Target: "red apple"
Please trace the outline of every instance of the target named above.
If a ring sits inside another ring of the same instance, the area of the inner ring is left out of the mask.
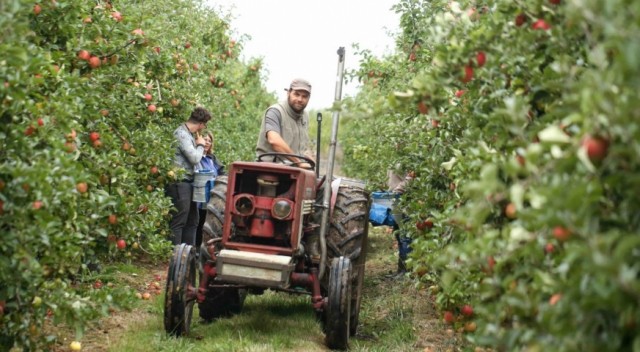
[[[100,112],[100,114],[104,117],[108,116],[109,114],[109,110],[105,109],[101,109]]]
[[[158,54],[160,54],[161,48],[156,46],[155,48],[154,46],[154,51]]]
[[[431,124],[433,128],[438,128],[439,126],[439,120],[433,119],[431,119]]]
[[[42,201],[38,200],[37,200],[32,203],[32,207],[35,211],[36,210],[40,209],[43,205]]]
[[[101,280],[96,280],[93,285],[94,290],[95,289],[99,289],[103,287],[103,284]]]
[[[464,77],[461,79],[463,83],[467,83],[471,81],[473,78],[474,74],[474,70],[472,66],[470,65],[465,65],[464,70]]]
[[[409,56],[409,61],[413,61],[412,62],[416,61],[416,54],[415,52],[411,52]]]
[[[517,27],[521,27],[526,21],[527,19],[526,15],[521,13],[517,15],[514,22]]]
[[[566,241],[570,238],[572,234],[570,230],[562,226],[557,226],[553,228],[552,233],[555,238],[559,241],[562,242]]]
[[[120,12],[116,11],[114,11],[113,13],[112,11],[111,17],[117,22],[121,22],[122,20],[122,14]]]
[[[39,4],[35,4],[33,8],[33,11],[34,15],[38,16],[41,13],[42,9],[40,5]]]
[[[75,151],[76,151],[77,147],[75,143],[71,141],[67,141],[66,143],[65,141],[65,149],[67,153],[71,153]]]
[[[424,101],[420,101],[417,106],[418,108],[419,113],[424,115],[427,114],[428,114],[429,108],[425,103]]]
[[[158,172],[158,167],[156,166],[152,166],[150,170],[151,174],[157,174]]]
[[[484,66],[484,65],[486,61],[486,54],[482,51],[481,51],[476,54],[476,56],[477,66],[480,67]]]
[[[464,95],[465,91],[466,90],[459,90],[455,92],[455,96],[458,98],[462,97]]]
[[[35,127],[34,127],[30,125],[25,129],[24,134],[27,136],[31,136],[34,132],[35,131]]]
[[[187,49],[191,48],[191,44],[192,43],[188,42],[184,44],[184,47]]]
[[[454,320],[455,322],[455,317],[453,313],[450,311],[445,311],[443,315],[444,321],[449,324],[453,324]]]
[[[556,5],[560,4],[561,2],[561,0],[549,0],[550,3]]]
[[[608,152],[609,142],[601,137],[595,136],[586,136],[582,142],[582,146],[586,151],[587,155],[592,162],[597,162],[601,161],[606,157]]]
[[[147,101],[151,101],[153,98],[151,94],[147,93],[145,94],[144,95],[144,99]]]
[[[101,137],[100,136],[98,132],[91,132],[89,136],[89,138],[92,142],[97,140]]]
[[[133,35],[144,36],[144,32],[141,28],[137,28],[135,29],[131,32]]]
[[[468,317],[472,316],[474,311],[471,305],[464,305],[461,310],[461,314]]]
[[[148,106],[148,111],[152,113],[155,113],[157,111],[157,107],[154,105],[152,104]]]
[[[44,124],[44,120],[42,118],[38,118],[37,122],[38,126],[43,126]]]
[[[97,68],[101,66],[101,62],[99,57],[95,56],[91,56],[88,61],[91,68]]]
[[[551,29],[551,26],[543,19],[539,19],[531,25],[534,30],[547,30]]]
[[[505,207],[504,212],[505,216],[510,219],[515,219],[517,215],[517,210],[515,204],[511,203],[508,203]]]
[[[108,222],[112,225],[114,225],[118,223],[117,215],[113,214],[110,214],[108,217]]]
[[[418,220],[415,224],[415,225],[418,230],[422,231],[426,229],[426,224],[422,221]]]
[[[431,219],[427,219],[423,221],[423,223],[424,227],[429,229],[433,228],[433,224],[434,225],[432,220]]]
[[[80,182],[76,184],[76,190],[80,193],[86,193],[88,189],[88,186],[86,182]]]
[[[98,140],[93,141],[92,144],[94,148],[100,148],[102,145],[102,141],[98,139]]]
[[[493,270],[494,266],[495,266],[496,262],[493,256],[489,256],[487,259],[487,263],[488,267],[489,270]]]
[[[555,249],[554,245],[551,243],[547,243],[544,248],[544,249],[547,254],[551,254]]]
[[[89,52],[86,50],[80,50],[79,52],[78,50],[77,57],[81,60],[87,61],[89,60],[91,56]]]
[[[123,239],[119,239],[116,244],[116,245],[118,249],[122,250],[126,248],[126,241]]]
[[[562,297],[563,296],[559,293],[555,293],[557,294],[554,294],[550,297],[549,302],[550,305],[554,305],[558,303],[558,302]]]

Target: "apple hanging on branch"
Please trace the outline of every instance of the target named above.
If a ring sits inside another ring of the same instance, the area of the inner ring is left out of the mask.
[[[587,155],[592,162],[599,162],[603,160],[607,156],[608,152],[609,145],[609,141],[599,136],[595,136],[587,135],[582,141],[581,147],[585,149]]]

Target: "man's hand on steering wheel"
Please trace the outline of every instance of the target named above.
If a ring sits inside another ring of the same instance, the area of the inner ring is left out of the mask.
[[[309,170],[314,170],[316,165],[314,160],[308,157],[302,155],[274,152],[272,153],[265,153],[258,156],[258,161],[261,162],[267,161],[262,159],[269,157],[273,157],[275,162],[277,158],[282,161],[290,161],[292,166],[298,167]],[[298,161],[291,160],[296,158]]]

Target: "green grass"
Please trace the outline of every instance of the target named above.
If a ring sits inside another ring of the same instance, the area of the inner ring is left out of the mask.
[[[296,296],[276,292],[266,291],[262,296],[248,296],[242,314],[208,323],[199,320],[197,306],[194,310],[194,320],[191,326],[190,337],[174,338],[166,336],[162,324],[163,296],[158,296],[149,310],[153,317],[133,329],[128,330],[117,343],[110,347],[108,351],[273,351],[293,350],[308,351],[319,350],[318,345],[322,343],[324,337],[316,320],[308,296]]]

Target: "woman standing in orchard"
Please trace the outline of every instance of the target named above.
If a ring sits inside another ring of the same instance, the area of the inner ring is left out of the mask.
[[[203,226],[205,222],[207,209],[206,208],[210,198],[210,194],[209,190],[212,189],[214,180],[217,176],[224,175],[224,167],[218,160],[213,151],[213,146],[214,138],[212,133],[207,131],[203,133],[204,143],[205,143],[204,150],[204,154],[198,166],[198,170],[207,170],[213,172],[212,179],[207,183],[205,195],[206,201],[202,203],[198,203],[199,221],[196,233],[195,247],[199,248],[201,244]]]

